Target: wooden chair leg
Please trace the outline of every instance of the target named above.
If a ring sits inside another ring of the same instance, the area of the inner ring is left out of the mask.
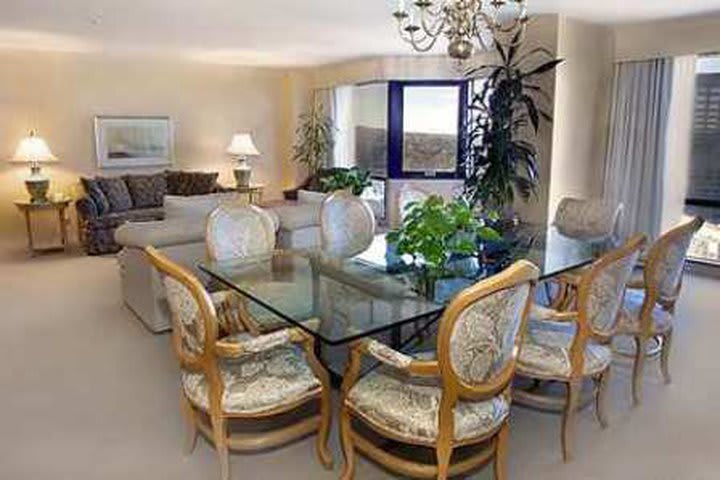
[[[562,442],[563,458],[566,463],[572,461],[573,439],[575,418],[578,407],[581,388],[582,384],[582,380],[572,380],[567,383],[566,403],[563,416],[562,425]]]
[[[661,368],[665,383],[666,384],[670,384],[672,380],[669,369],[669,363],[672,341],[673,332],[671,330],[663,335],[663,343],[661,353]]]
[[[356,458],[353,443],[351,427],[351,418],[349,412],[343,401],[340,414],[340,434],[344,460],[344,464],[341,476],[341,480],[352,480],[354,476]]]
[[[440,480],[446,480],[449,475],[449,471],[452,453],[452,446],[450,441],[439,440],[436,449],[436,456],[438,468],[437,479]]]
[[[646,349],[647,339],[641,336],[635,336],[635,356],[633,372],[632,390],[633,402],[634,406],[640,406],[642,399],[642,389],[643,383],[644,365],[646,357]]]
[[[609,368],[598,377],[595,396],[595,410],[598,421],[603,429],[607,428],[609,423],[607,416],[607,398],[610,376],[610,368]]]
[[[509,422],[506,421],[504,425],[501,428],[497,435],[496,442],[496,450],[494,460],[494,480],[505,480],[508,478],[507,469],[507,454],[509,439]]]
[[[316,441],[316,448],[318,457],[320,462],[326,469],[331,470],[333,467],[333,461],[332,454],[328,447],[328,443],[330,434],[332,409],[331,410],[330,388],[323,388],[323,391],[321,399],[321,419]]]
[[[230,480],[229,456],[227,440],[227,421],[225,418],[218,416],[213,416],[211,420],[213,432],[213,438],[216,450],[219,458],[221,470],[221,480]]]
[[[186,434],[184,450],[185,455],[189,455],[192,454],[197,444],[198,432],[196,415],[190,403],[183,393],[181,395],[181,403],[183,414],[186,424]]]

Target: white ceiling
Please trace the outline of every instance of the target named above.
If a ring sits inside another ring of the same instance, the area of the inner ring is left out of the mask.
[[[399,39],[391,15],[394,0],[0,0],[0,48],[58,51],[99,51],[121,53],[143,53],[177,56],[214,63],[272,65],[308,65],[361,56],[412,53]],[[588,20],[607,23],[631,21],[694,14],[720,9],[720,0],[529,0],[532,13],[561,13]]]

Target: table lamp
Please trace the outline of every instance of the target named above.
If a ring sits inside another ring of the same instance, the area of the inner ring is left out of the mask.
[[[15,163],[26,163],[31,165],[31,175],[25,181],[26,187],[30,195],[32,203],[43,203],[47,202],[47,194],[49,187],[49,179],[41,171],[41,164],[45,163],[58,162],[57,158],[53,155],[44,139],[37,136],[34,130],[29,132],[29,136],[21,141],[11,161]]]
[[[238,187],[248,187],[250,184],[251,168],[247,161],[248,156],[256,156],[261,154],[255,146],[250,134],[244,133],[234,135],[231,142],[226,151],[227,153],[238,161],[238,166],[233,170]]]

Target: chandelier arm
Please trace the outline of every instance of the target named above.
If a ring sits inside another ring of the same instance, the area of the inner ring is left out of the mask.
[[[428,24],[427,19],[428,14],[421,12],[420,19],[420,25],[424,31],[427,35],[432,37],[436,37],[441,35],[445,27],[446,23],[446,19],[442,17],[436,17],[433,22],[432,25]]]

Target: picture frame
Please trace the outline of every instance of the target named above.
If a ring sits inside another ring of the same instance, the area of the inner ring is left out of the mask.
[[[173,128],[170,116],[95,116],[94,121],[95,143],[97,166],[102,169],[146,167],[155,166],[169,166],[173,164],[174,150]]]

